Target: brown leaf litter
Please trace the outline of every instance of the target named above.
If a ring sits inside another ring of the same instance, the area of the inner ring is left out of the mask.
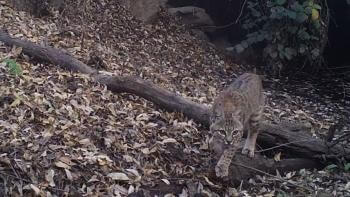
[[[51,64],[44,64],[21,53],[21,48],[8,48],[0,43],[0,135],[1,139],[0,152],[0,193],[13,196],[35,194],[41,196],[82,196],[124,196],[147,187],[154,195],[175,192],[180,196],[189,196],[197,192],[210,196],[245,196],[250,195],[271,196],[290,192],[302,194],[306,192],[269,177],[256,176],[247,182],[242,182],[246,189],[224,185],[219,181],[211,180],[206,170],[210,165],[211,154],[207,148],[208,131],[199,125],[177,113],[167,113],[148,101],[130,94],[113,94],[103,86],[92,81],[88,76],[63,70]],[[232,76],[244,70],[217,53],[215,49],[197,40],[183,27],[162,12],[154,24],[145,25],[135,19],[115,1],[87,2],[84,9],[78,10],[76,2],[71,0],[71,6],[61,14],[55,13],[51,18],[33,18],[26,13],[13,10],[4,2],[0,0],[0,28],[6,28],[11,35],[38,43],[64,49],[83,62],[101,65],[104,70],[120,75],[137,75],[169,90],[199,103],[209,105],[217,93],[230,79],[223,76]],[[350,175],[344,173],[339,175],[326,171],[315,172],[301,171],[283,175],[284,179],[307,185],[319,191],[323,190],[334,195],[346,195]],[[273,119],[284,117],[301,117],[316,124],[320,121],[313,117],[313,112],[302,111],[296,102],[289,103],[287,108],[281,107],[275,100],[270,100],[267,117]],[[23,73],[20,77],[12,75],[3,61],[10,58],[22,67]],[[159,191],[151,191],[157,187]]]

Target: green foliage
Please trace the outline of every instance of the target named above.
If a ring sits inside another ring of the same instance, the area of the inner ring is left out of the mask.
[[[15,60],[11,59],[5,59],[4,62],[8,66],[9,70],[10,73],[17,76],[21,76],[22,74],[22,69],[21,67]]]
[[[335,164],[331,164],[327,166],[326,169],[331,172],[338,168],[339,167]]]
[[[282,191],[280,191],[277,195],[277,197],[288,197],[289,196],[286,192]]]
[[[309,60],[309,63],[321,58],[322,40],[321,40],[324,31],[323,22],[320,16],[321,10],[321,6],[314,2],[317,0],[299,0],[295,1],[279,0],[266,0],[262,1],[258,0],[247,0],[247,12],[243,20],[242,27],[249,32],[246,36],[246,39],[234,47],[236,52],[239,53],[243,51],[247,48],[255,44],[262,43],[264,44],[263,55],[265,59],[274,70],[279,70],[287,63],[297,59],[296,57]]]
[[[346,163],[343,165],[344,164],[339,164],[339,166],[335,164],[331,164],[327,166],[326,167],[327,170],[331,172],[335,171],[337,169],[344,169],[345,172],[350,172],[350,163]]]
[[[344,166],[344,170],[348,172],[350,172],[350,163],[346,163]]]

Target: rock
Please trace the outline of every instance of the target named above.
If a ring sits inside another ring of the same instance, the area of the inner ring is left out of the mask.
[[[123,0],[122,2],[125,7],[129,10],[133,16],[142,21],[148,23],[152,21],[157,17],[157,13],[160,11],[161,7],[165,6],[167,2],[167,0]]]
[[[232,43],[229,41],[228,36],[216,36],[211,39],[211,43],[215,45],[218,49],[222,50],[226,50],[228,48],[232,47]]]
[[[215,25],[213,20],[212,19],[206,12],[203,8],[201,8],[193,6],[184,6],[186,7],[169,8],[168,11],[170,14],[181,17],[181,22],[187,25],[200,26],[213,26]]]
[[[209,42],[210,40],[208,36],[202,31],[197,29],[192,29],[191,31],[195,37],[201,40],[207,41]]]

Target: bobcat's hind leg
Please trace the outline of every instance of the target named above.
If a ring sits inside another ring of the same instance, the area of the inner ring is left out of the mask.
[[[242,154],[248,155],[249,157],[253,158],[255,153],[255,149],[257,137],[259,133],[259,124],[261,117],[262,113],[262,109],[257,112],[252,114],[249,120],[248,125],[248,131],[247,138],[245,142],[244,148],[242,150]]]

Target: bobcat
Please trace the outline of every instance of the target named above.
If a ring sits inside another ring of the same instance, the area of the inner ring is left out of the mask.
[[[247,155],[250,157],[254,157],[255,147],[258,131],[259,122],[261,118],[265,101],[262,90],[262,83],[261,79],[258,75],[250,73],[245,73],[237,78],[230,86],[221,93],[218,96],[215,100],[211,110],[210,123],[210,132],[222,132],[225,137],[225,141],[230,145],[228,149],[224,150],[215,168],[216,176],[221,177],[228,176],[229,166],[240,143],[244,130],[248,130],[248,133],[242,153]]]

